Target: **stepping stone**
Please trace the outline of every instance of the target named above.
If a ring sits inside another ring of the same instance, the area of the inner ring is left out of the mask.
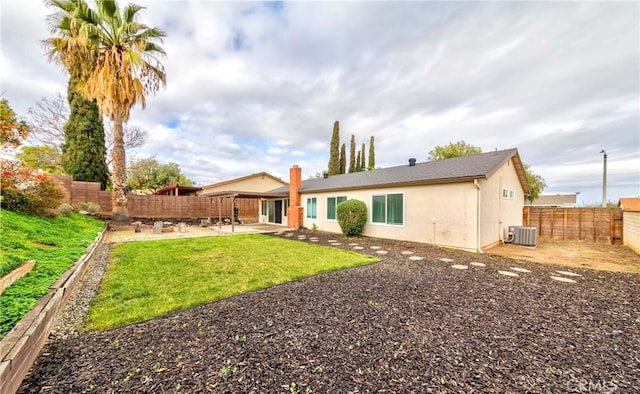
[[[339,241],[331,239],[326,242],[330,243],[334,243]]]
[[[423,259],[423,257],[417,256],[411,256],[410,255],[409,260],[418,261],[424,260]]]
[[[472,266],[479,267],[485,267],[487,266],[483,263],[477,262],[472,262],[470,263]]]
[[[302,235],[304,236],[299,236],[296,238],[301,239],[306,239],[306,236]]]
[[[352,246],[357,246],[360,244],[356,243],[350,243],[347,245]]]
[[[452,267],[450,268],[462,270],[467,270],[468,268],[469,267],[465,265],[455,264],[450,266]]]
[[[556,276],[551,276],[551,279],[562,282],[569,283],[576,283],[578,282],[574,280],[569,278]]]
[[[338,242],[331,242],[333,243],[329,243],[333,246],[338,246],[342,244]]]
[[[441,258],[438,260],[446,263],[450,263],[455,261],[454,260],[449,258]]]
[[[562,275],[569,276],[578,277],[582,277],[582,275],[575,273],[567,271],[555,271],[558,273]]]
[[[310,241],[316,243],[320,241],[317,239],[310,239]]]
[[[518,272],[525,273],[529,273],[532,271],[523,268],[517,267],[511,267],[511,270]]]
[[[514,277],[518,277],[519,275],[517,273],[509,271],[498,271],[498,273],[504,275]]]
[[[381,249],[381,247],[379,246],[372,246],[369,248],[376,250]]]
[[[292,233],[286,233],[285,236],[288,237],[293,237],[294,234]]]
[[[377,254],[386,255],[388,252],[389,251],[381,250],[377,250],[376,252]]]
[[[354,246],[353,249],[356,250],[362,250],[365,248],[361,246]]]
[[[411,251],[402,251],[401,254],[404,255],[411,255],[415,252]]]

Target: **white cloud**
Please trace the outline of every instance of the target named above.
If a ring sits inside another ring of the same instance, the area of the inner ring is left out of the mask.
[[[563,190],[580,191],[584,201],[598,201],[601,187],[601,148],[609,152],[610,190],[621,195],[640,195],[640,150],[639,5],[635,3],[534,3],[368,2],[284,3],[280,10],[267,3],[192,1],[139,1],[148,8],[141,13],[145,23],[165,29],[167,88],[147,98],[147,110],[134,109],[130,122],[149,131],[148,142],[135,153],[178,162],[189,177],[203,185],[264,170],[287,179],[290,164],[302,165],[305,178],[326,168],[328,149],[334,119],[340,120],[342,142],[348,143],[353,133],[359,145],[375,135],[377,166],[404,164],[409,156],[423,160],[433,147],[462,139],[485,149],[518,147],[523,160],[548,181],[550,191]],[[47,63],[40,41],[49,34],[45,19],[49,11],[39,2],[2,1],[2,91],[19,115],[43,97],[66,91],[66,77],[58,66]]]

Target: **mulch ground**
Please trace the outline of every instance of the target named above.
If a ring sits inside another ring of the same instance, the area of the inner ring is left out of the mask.
[[[580,278],[557,273],[558,267],[431,247],[427,245],[366,238],[348,240],[338,235],[300,230],[290,237],[298,242],[308,242],[312,236],[325,246],[330,238],[339,242],[347,250],[362,245],[361,253],[376,255],[376,250],[388,251],[377,264],[321,275],[235,297],[141,323],[102,332],[84,332],[77,338],[49,341],[19,391],[23,393],[111,392],[320,393],[537,393],[560,392],[638,392],[640,388],[640,275],[571,268]],[[577,283],[557,282],[551,276],[574,278]],[[518,277],[501,275],[498,271],[518,272]],[[452,269],[452,264],[467,265],[467,270]],[[529,273],[513,271],[512,267],[528,269]],[[418,261],[408,259],[411,255],[425,258]],[[475,266],[471,262],[485,263],[486,267]],[[303,233],[308,239],[297,241]]]

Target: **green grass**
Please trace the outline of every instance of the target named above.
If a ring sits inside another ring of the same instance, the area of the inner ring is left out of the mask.
[[[92,302],[86,323],[88,329],[97,330],[143,321],[174,311],[184,309],[242,293],[264,288],[320,273],[378,262],[377,258],[342,250],[261,235],[235,235],[229,236],[128,243],[115,246],[110,253],[110,262],[99,292]]]
[[[0,297],[0,338],[4,336],[36,303],[39,298],[46,294],[50,286],[85,253],[87,247],[92,242],[103,227],[105,223],[83,215],[73,214],[68,217],[44,218],[2,209],[0,213],[0,275],[5,275],[25,260],[36,260],[35,267],[29,274],[13,284]]]

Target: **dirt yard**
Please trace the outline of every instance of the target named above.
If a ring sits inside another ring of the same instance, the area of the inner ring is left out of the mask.
[[[500,245],[484,251],[488,254],[547,264],[554,264],[563,266],[584,268],[617,272],[640,273],[640,256],[625,246],[579,241],[568,241],[549,240],[538,242],[538,246],[534,248],[514,245]]]

